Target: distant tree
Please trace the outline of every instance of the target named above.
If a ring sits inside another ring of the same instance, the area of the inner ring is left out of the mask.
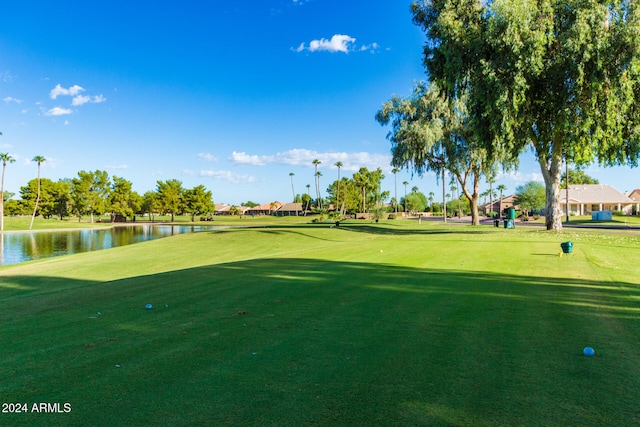
[[[337,181],[338,185],[334,210],[339,209],[339,212],[342,216],[344,207],[344,202],[338,207],[340,203],[340,174],[343,164],[340,160],[334,164],[337,168],[338,172],[338,177]]]
[[[180,212],[183,207],[183,189],[181,180],[171,179],[166,181],[157,181],[157,185],[158,201],[161,208],[164,212],[170,212],[171,216],[171,222],[174,222],[175,218],[175,214]]]
[[[241,203],[241,204],[239,205],[244,206],[251,208],[257,206],[259,206],[259,203],[254,202],[249,200],[249,201]]]
[[[71,200],[70,190],[71,184],[69,179],[64,179],[55,182],[52,189],[52,193],[54,202],[54,207],[56,214],[60,220],[69,215],[69,204]]]
[[[583,170],[577,169],[578,170],[570,169],[568,171],[568,181],[570,185],[575,184],[599,184],[598,180],[586,174]],[[567,174],[563,172],[560,181],[560,188],[565,189],[566,187],[566,180]]]
[[[498,215],[502,215],[502,207],[503,197],[503,193],[506,189],[506,186],[502,184],[501,184],[497,186],[497,188],[500,193],[500,199],[499,210]]]
[[[393,175],[394,173],[394,199],[393,197],[394,203],[393,201],[394,206],[395,210],[394,208],[395,213],[397,213],[397,187],[397,173],[401,170],[395,167],[392,170]]]
[[[407,194],[407,187],[409,183],[407,181],[403,181],[404,191],[405,196],[403,200],[407,201],[406,200]],[[406,204],[403,201],[403,206],[404,212],[408,212]]]
[[[407,195],[403,201],[403,205],[407,206],[407,211],[413,213],[420,212],[424,212],[427,206],[427,200],[426,196],[422,193],[418,191],[413,191]]]
[[[111,221],[114,222],[119,215],[125,218],[134,216],[141,206],[141,197],[132,190],[132,183],[126,179],[115,176],[111,178],[113,182],[109,198],[109,204],[111,212]]]
[[[23,207],[27,210],[32,210],[32,220],[36,216],[41,216],[46,219],[57,214],[56,205],[56,183],[47,178],[33,179],[28,182],[27,185],[20,188],[21,200]],[[38,202],[36,209],[36,201]]]
[[[5,175],[5,171],[7,163],[14,163],[16,160],[8,153],[0,153],[0,159],[3,165],[2,174],[1,184],[0,189],[0,232],[4,231],[4,208],[5,194],[4,187]],[[0,135],[2,135],[1,131]]]
[[[314,166],[314,175],[316,191],[316,204],[320,207],[322,207],[318,204],[320,203],[320,198],[319,179],[320,175],[318,173],[318,166],[322,163],[319,159],[315,159],[311,162]]]
[[[293,199],[294,204],[296,196],[294,188],[293,177],[295,174],[292,172],[289,173],[291,184],[292,193]]]
[[[37,194],[35,202],[33,214],[31,220],[29,229],[31,230],[32,229],[34,218],[35,220],[36,213],[40,199],[40,167],[42,163],[43,162],[47,160],[42,156],[38,155],[31,160],[37,163],[38,172],[37,177]]]
[[[95,171],[79,171],[76,177],[71,180],[71,185],[72,213],[76,215],[80,221],[83,215],[89,215],[91,224],[94,222],[94,215],[100,216],[109,211],[109,197],[111,189],[111,181],[106,171],[97,170]]]
[[[153,217],[160,207],[158,201],[158,193],[154,191],[146,191],[142,197],[140,208],[141,214],[148,214],[152,223],[153,221]]]
[[[545,186],[538,182],[530,181],[525,184],[516,188],[516,194],[514,198],[514,204],[520,207],[528,216],[531,211],[537,211],[542,210],[545,206],[546,197]]]
[[[195,221],[195,215],[207,215],[215,210],[215,205],[212,198],[212,192],[208,190],[202,185],[198,185],[192,189],[184,191],[184,200],[186,212],[191,214],[191,222]]]

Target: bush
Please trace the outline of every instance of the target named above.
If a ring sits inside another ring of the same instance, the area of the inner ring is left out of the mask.
[[[625,216],[625,213],[623,211],[619,210],[614,210],[613,212],[612,210],[612,215],[615,216]]]
[[[390,213],[387,218],[390,220],[395,220],[396,218],[396,217],[395,213]]]

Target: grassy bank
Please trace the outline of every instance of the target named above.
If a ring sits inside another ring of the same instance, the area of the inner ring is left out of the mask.
[[[640,346],[640,279],[637,273],[638,237],[567,232],[560,234],[522,229],[509,230],[398,221],[378,224],[348,222],[338,227],[290,224],[187,234],[119,248],[0,268],[0,329],[3,379],[0,389],[5,402],[69,402],[71,413],[0,413],[0,425],[437,425],[622,425],[639,422],[640,369],[636,361]],[[560,241],[573,240],[575,253],[559,257]],[[596,348],[595,358],[581,355],[585,345]]]

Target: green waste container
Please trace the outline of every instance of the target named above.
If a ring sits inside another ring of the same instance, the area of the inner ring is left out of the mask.
[[[511,219],[515,220],[516,216],[516,212],[514,208],[512,207],[511,207],[507,209],[507,219]]]
[[[561,243],[561,248],[563,253],[568,254],[568,253],[572,253],[572,249],[573,243],[570,241],[566,242]]]

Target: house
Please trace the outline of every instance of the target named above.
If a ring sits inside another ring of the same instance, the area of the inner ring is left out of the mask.
[[[493,204],[489,203],[484,204],[479,206],[479,210],[485,213],[485,215],[491,212],[500,213],[500,216],[506,216],[506,210],[511,207],[514,207],[514,199],[516,195],[512,193],[512,195],[504,197],[501,199],[497,199],[493,200]]]
[[[303,203],[285,203],[278,209],[276,214],[279,216],[303,216],[304,214]]]
[[[223,216],[228,215],[245,215],[249,207],[243,206],[237,207],[239,206],[235,206],[224,204],[216,204],[215,207],[214,214]]]
[[[588,215],[594,212],[607,210],[614,211],[620,211],[628,215],[632,214],[634,207],[637,212],[640,197],[635,201],[609,185],[595,184],[570,184],[568,190],[568,201],[570,214],[577,215]],[[561,189],[559,201],[563,212],[566,211],[567,199],[567,189]]]
[[[272,202],[250,208],[245,212],[245,215],[255,216],[266,215],[271,215],[276,213],[283,204],[279,202]]]
[[[627,197],[628,197],[636,203],[632,206],[632,214],[637,216],[640,212],[640,189],[635,189],[628,194],[627,193]]]

